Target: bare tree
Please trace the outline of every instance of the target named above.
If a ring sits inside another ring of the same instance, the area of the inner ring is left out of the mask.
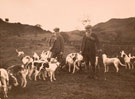
[[[87,26],[85,25],[90,25],[90,18],[87,16],[86,18],[82,20],[82,25]]]

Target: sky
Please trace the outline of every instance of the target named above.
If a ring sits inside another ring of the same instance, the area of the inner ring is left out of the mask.
[[[9,18],[9,22],[13,23],[18,22],[25,24],[34,25],[39,24],[41,25],[43,29],[52,31],[54,27],[59,27],[61,31],[68,31],[78,29],[84,29],[84,24],[82,24],[82,21],[88,19],[90,20],[90,22],[86,24],[90,24],[93,26],[98,23],[103,22],[105,22],[112,18],[122,18],[135,17],[135,0],[0,0],[0,19],[1,17],[4,21],[5,18]]]

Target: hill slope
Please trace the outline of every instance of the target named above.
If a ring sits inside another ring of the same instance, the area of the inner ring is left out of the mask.
[[[130,17],[132,18],[118,19],[111,19],[108,21],[104,23],[100,23],[94,26],[94,32],[97,33],[102,41],[108,41],[123,42],[135,42],[135,17]]]
[[[132,18],[115,19],[115,18],[109,20],[109,21],[102,23],[100,23],[96,25],[93,27],[93,31],[97,34],[100,40],[100,41],[105,42],[109,42],[122,43],[120,42],[134,43],[135,41],[135,17],[130,17]],[[6,22],[1,19],[0,20],[0,36],[7,36],[16,35],[20,36],[22,34],[29,34],[33,33],[35,34],[48,32],[50,31],[46,31],[39,27],[25,24],[17,23],[10,23]],[[63,32],[63,34],[66,41],[66,37],[67,37],[67,41],[80,41],[82,39],[82,35],[84,35],[84,31],[74,30],[73,31],[67,32]],[[66,33],[68,34],[65,34]]]
[[[0,36],[9,36],[18,35],[19,36],[25,33],[34,33],[37,34],[35,33],[40,33],[47,32],[41,28],[41,27],[24,24],[18,23],[12,23],[6,22],[1,19],[0,20]]]

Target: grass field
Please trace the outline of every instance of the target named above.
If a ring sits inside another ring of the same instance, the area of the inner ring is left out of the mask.
[[[9,93],[9,99],[135,99],[135,70],[125,70],[122,66],[119,73],[115,73],[115,69],[111,66],[110,71],[107,75],[107,79],[105,82],[104,77],[103,68],[101,65],[101,70],[97,72],[98,76],[97,80],[90,79],[87,77],[88,73],[84,71],[81,72],[79,71],[74,74],[68,73],[68,70],[65,68],[64,70],[56,72],[56,78],[57,80],[51,83],[49,79],[45,81],[40,80],[38,81],[32,81],[28,80],[28,84],[26,88],[22,89],[23,88],[18,88],[12,89]],[[48,50],[48,46],[46,42],[47,41],[42,40],[46,37],[47,38],[50,36],[47,34],[40,34],[36,37],[33,35],[27,35],[19,37],[15,36],[6,38],[1,38],[0,41],[0,67],[4,67],[5,68],[12,65],[16,64],[20,64],[21,62],[20,58],[18,58],[15,49],[22,50],[26,53],[24,54],[32,56],[33,52],[37,52],[39,54],[44,50]],[[65,48],[64,57],[69,53],[78,51],[72,46],[67,46],[66,44]]]

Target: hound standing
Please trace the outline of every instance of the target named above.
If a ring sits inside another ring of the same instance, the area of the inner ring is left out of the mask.
[[[118,68],[119,64],[122,66],[127,66],[123,64],[122,64],[118,58],[108,58],[106,54],[104,54],[102,55],[104,67],[105,71],[103,72],[108,72],[109,70],[109,66],[107,66],[113,63],[114,67],[115,65],[116,71],[117,73],[119,70],[119,66]]]
[[[121,57],[123,57],[126,64],[126,68],[130,67],[128,68],[131,69],[130,60],[130,58],[123,50],[119,53],[121,53]]]
[[[56,80],[55,73],[56,69],[58,68],[60,64],[55,58],[51,58],[44,66],[45,70],[46,73],[47,71],[46,75],[47,74],[48,73],[50,77],[50,81],[53,82],[53,80]],[[43,77],[47,77],[45,74],[45,76]],[[44,79],[46,78],[44,78],[42,78]]]
[[[11,85],[16,86],[18,85],[17,79],[11,74],[7,72],[8,71],[2,68],[0,68],[0,92],[3,92],[4,98],[7,98],[8,97],[7,93],[8,95],[8,88],[11,87],[13,86]]]
[[[67,57],[66,57],[66,63],[68,65],[69,68],[69,72],[71,72],[71,68],[73,66],[73,72],[72,73],[75,73],[75,69],[79,70],[79,67],[81,67],[81,61],[83,60],[83,56],[80,54],[79,53],[71,53],[67,55]],[[78,66],[80,66],[78,67]]]

